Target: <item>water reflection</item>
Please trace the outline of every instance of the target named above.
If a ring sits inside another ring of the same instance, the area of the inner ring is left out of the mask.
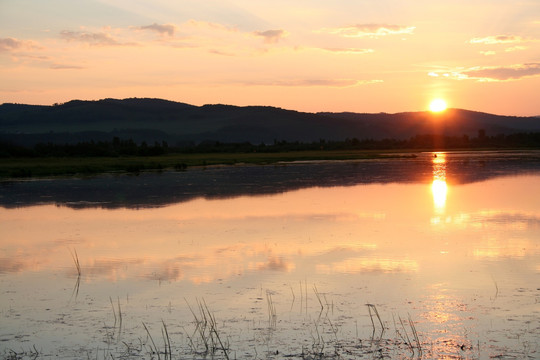
[[[446,180],[446,154],[438,152],[433,155],[433,181],[431,187],[436,214],[443,214],[445,209],[447,196],[448,188]]]
[[[134,326],[165,317],[167,325],[177,324],[175,339],[193,319],[183,300],[202,296],[223,324],[222,331],[231,337],[232,347],[240,352],[252,344],[268,315],[264,294],[270,289],[278,314],[278,331],[273,332],[281,354],[283,345],[301,346],[298,332],[306,322],[310,309],[331,308],[327,318],[333,325],[313,330],[330,335],[338,325],[340,339],[362,339],[362,331],[373,329],[364,304],[376,304],[386,328],[393,329],[393,315],[410,313],[427,351],[434,353],[425,358],[475,358],[470,343],[484,352],[494,340],[510,349],[516,341],[504,341],[509,330],[529,329],[523,339],[538,338],[538,282],[540,255],[540,176],[506,176],[479,182],[460,183],[455,169],[466,169],[466,158],[448,154],[426,154],[417,181],[400,181],[384,175],[392,163],[384,161],[370,169],[381,169],[363,183],[304,188],[261,196],[215,197],[211,199],[195,194],[193,199],[155,208],[76,209],[51,205],[14,208],[0,207],[0,283],[0,321],[8,331],[0,332],[0,346],[16,348],[20,345],[15,333],[26,334],[30,328],[42,333],[71,334],[74,327],[53,321],[76,314],[77,332],[89,338],[111,317],[110,297],[125,299],[126,322],[135,340],[141,335]],[[70,252],[76,248],[82,271],[77,306],[66,310],[65,303],[80,283]],[[430,226],[434,211],[444,213],[440,226]],[[57,348],[78,348],[79,342],[64,340]],[[396,346],[394,332],[387,331],[389,347]],[[287,170],[291,176],[316,166]],[[344,164],[357,177],[363,176],[352,164]],[[447,201],[447,178],[451,180],[451,201]],[[267,168],[250,170],[273,173]],[[39,321],[50,314],[51,322]],[[286,354],[302,352],[295,348]]]
[[[478,334],[474,334],[474,329],[477,321],[473,315],[474,313],[464,301],[452,294],[446,287],[448,284],[441,283],[434,284],[429,288],[434,292],[425,297],[422,303],[424,312],[419,315],[424,319],[431,324],[435,330],[432,332],[426,342],[429,343],[439,359],[448,359],[477,358],[470,352],[473,350],[480,350],[473,347],[471,339]]]
[[[419,153],[412,157],[395,159],[342,161],[320,161],[259,166],[208,167],[181,172],[143,173],[138,176],[99,176],[90,178],[46,179],[26,181],[0,182],[0,207],[10,208],[48,204],[53,204],[75,208],[138,208],[162,206],[188,201],[202,197],[208,199],[283,193],[289,191],[313,187],[353,186],[360,184],[377,184],[434,182],[437,205],[441,208],[445,198],[446,187],[439,177],[434,180],[434,169],[444,170],[445,176],[452,179],[452,184],[467,184],[507,175],[514,175],[540,171],[540,151],[522,152],[461,152],[437,154],[437,159],[430,153]]]
[[[411,260],[387,259],[352,258],[354,259],[347,259],[340,262],[328,264],[321,264],[317,265],[317,273],[324,274],[351,274],[372,272],[383,273],[397,273],[414,272],[418,271],[418,262]]]

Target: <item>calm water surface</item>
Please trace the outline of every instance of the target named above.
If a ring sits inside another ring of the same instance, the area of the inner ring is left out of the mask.
[[[169,340],[173,358],[308,358],[322,355],[332,358],[387,358],[540,359],[540,152],[484,153],[420,153],[416,159],[311,163],[196,169],[188,172],[4,183],[0,190],[0,356],[27,358],[158,358],[169,359]]]

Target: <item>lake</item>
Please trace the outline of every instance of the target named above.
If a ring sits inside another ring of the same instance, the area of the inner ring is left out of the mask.
[[[0,188],[0,356],[9,359],[57,358],[122,359],[281,359],[337,358],[540,359],[540,151],[507,152],[418,153],[415,158],[351,161],[302,162],[260,166],[211,167],[172,172],[2,182]]]

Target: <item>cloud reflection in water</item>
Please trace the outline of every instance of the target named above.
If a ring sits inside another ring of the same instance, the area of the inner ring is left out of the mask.
[[[329,264],[318,264],[316,267],[318,274],[349,274],[373,272],[389,273],[417,272],[419,267],[417,262],[413,260],[383,259],[363,258],[353,258]]]

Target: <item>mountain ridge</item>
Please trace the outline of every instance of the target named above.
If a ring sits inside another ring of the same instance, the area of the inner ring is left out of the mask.
[[[206,104],[201,106],[155,98],[135,98],[119,99],[107,98],[99,100],[72,100],[62,104],[48,105],[36,105],[5,103],[0,106],[0,140],[26,145],[31,145],[38,142],[69,143],[81,141],[91,141],[109,140],[114,136],[133,139],[138,142],[166,141],[172,144],[195,143],[205,141],[271,143],[275,141],[289,141],[310,142],[322,139],[339,141],[349,138],[381,140],[385,138],[406,139],[418,135],[477,136],[479,129],[490,135],[540,131],[540,117],[506,116],[461,109],[448,109],[441,113],[432,113],[427,111],[391,113],[325,112],[309,113],[269,106],[240,106],[221,104]]]

